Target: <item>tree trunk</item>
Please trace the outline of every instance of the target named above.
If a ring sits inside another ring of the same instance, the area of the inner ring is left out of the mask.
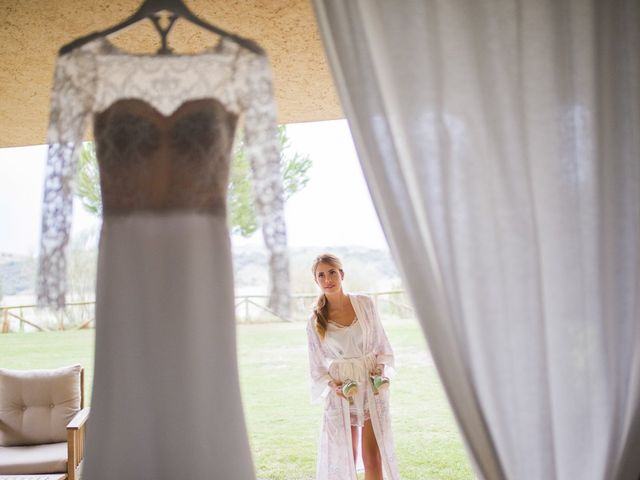
[[[271,252],[269,259],[269,295],[268,308],[272,310],[279,316],[287,320],[290,320],[290,296],[289,273],[289,258],[287,250],[283,252]]]

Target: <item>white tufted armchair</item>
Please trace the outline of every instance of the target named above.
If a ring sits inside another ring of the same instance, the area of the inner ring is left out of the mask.
[[[78,480],[77,470],[82,460],[84,452],[84,429],[89,409],[84,407],[84,371],[79,364],[67,367],[49,370],[35,370],[25,371],[0,369],[0,480],[11,479],[54,480]]]

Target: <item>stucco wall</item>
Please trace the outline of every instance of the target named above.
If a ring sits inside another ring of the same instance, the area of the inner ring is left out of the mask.
[[[110,26],[121,21],[137,9],[142,0],[111,0],[107,2],[92,0],[0,0],[0,147],[41,144],[46,142],[50,90],[54,64],[58,48],[78,37]],[[342,118],[342,114],[324,54],[310,3],[305,0],[184,0],[194,13],[224,29],[258,41],[268,52],[274,70],[274,85],[281,123],[288,123]],[[215,43],[217,37],[179,19],[170,35],[170,45],[178,52],[195,52]],[[143,21],[111,37],[116,44],[130,51],[151,52],[157,48],[159,37],[150,22]]]

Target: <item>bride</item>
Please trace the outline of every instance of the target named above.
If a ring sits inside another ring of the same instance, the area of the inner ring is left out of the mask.
[[[308,342],[313,400],[324,401],[324,411],[317,460],[316,480],[356,480],[356,464],[359,440],[365,472],[365,480],[399,479],[395,458],[390,419],[388,380],[386,376],[392,374],[394,359],[392,350],[380,321],[376,307],[371,298],[364,295],[346,294],[342,287],[344,272],[340,260],[332,254],[322,254],[312,264],[314,279],[322,292],[316,302],[307,327]]]

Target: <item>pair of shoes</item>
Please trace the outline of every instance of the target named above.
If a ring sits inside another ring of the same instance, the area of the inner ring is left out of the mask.
[[[377,374],[375,375],[371,375],[370,378],[374,395],[378,395],[380,391],[381,391],[389,387],[390,381],[388,377],[381,375]]]

